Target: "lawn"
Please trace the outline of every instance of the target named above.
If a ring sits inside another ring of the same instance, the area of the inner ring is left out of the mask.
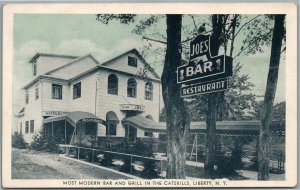
[[[40,152],[32,151],[24,149],[12,149],[12,179],[130,179],[123,175],[109,171],[87,165],[69,160],[62,158],[57,154],[48,153],[44,152]]]

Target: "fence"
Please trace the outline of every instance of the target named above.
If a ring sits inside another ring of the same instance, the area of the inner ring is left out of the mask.
[[[72,146],[67,149],[66,153],[67,155],[75,158],[84,160],[95,164],[99,164],[116,169],[118,169],[123,172],[129,173],[133,175],[136,175],[140,177],[150,178],[152,177],[157,178],[161,178],[165,177],[167,165],[166,159],[160,158],[162,159],[141,156],[130,154],[110,151],[106,151],[93,148],[82,147],[76,146]],[[148,170],[148,174],[153,175],[154,176],[150,176],[144,175],[143,177],[143,171]],[[157,176],[154,174],[157,173]]]

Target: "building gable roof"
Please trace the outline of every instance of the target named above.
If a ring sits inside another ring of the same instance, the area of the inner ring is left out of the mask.
[[[65,68],[71,65],[80,61],[89,57],[90,58],[98,65],[99,63],[91,54],[87,54],[87,55],[79,57],[64,65],[60,67],[59,67],[47,72],[47,73],[44,74],[47,75],[48,75],[55,72],[56,71],[61,70],[59,69]]]
[[[101,65],[109,67],[110,64],[114,62],[113,61],[118,59],[123,56],[130,53],[134,53],[143,63],[154,76],[158,79],[160,79],[160,76],[156,73],[154,68],[151,67],[149,63],[146,62],[146,61],[138,51],[138,50],[134,48],[135,49],[132,49],[121,54],[107,61],[106,61],[103,63]]]
[[[74,59],[78,58],[78,56],[64,55],[56,54],[40,53],[36,53],[29,61],[29,63],[34,63],[40,56],[55,57],[65,58]]]

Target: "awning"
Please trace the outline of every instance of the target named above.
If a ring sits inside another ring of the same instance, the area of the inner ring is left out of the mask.
[[[66,115],[56,116],[45,119],[44,120],[43,122],[46,123],[52,122],[56,121],[67,120],[71,125],[76,126],[77,123],[84,122],[93,122],[98,123],[105,124],[105,121],[99,118],[93,114],[88,112],[76,111],[74,112],[72,112]]]
[[[257,134],[259,133],[260,125],[260,121],[216,121],[216,128],[218,133],[238,133],[253,134]],[[156,122],[141,116],[132,116],[134,117],[129,117],[122,120],[122,124],[124,125],[128,124],[132,126],[140,129],[146,131],[157,132],[166,133],[166,123],[164,122]],[[190,129],[190,133],[206,133],[206,122],[191,122]],[[271,130],[285,130],[285,125],[278,126],[278,122],[274,121],[272,121],[272,123],[270,127]]]
[[[147,118],[143,117],[139,115],[137,116],[129,117],[122,120],[122,124],[124,125],[128,125],[127,124],[137,128],[141,129],[145,131],[154,132],[166,132],[166,128],[165,123],[163,124],[156,122]]]
[[[116,112],[110,111],[106,114],[106,123],[119,123],[119,120],[116,114],[114,113]]]

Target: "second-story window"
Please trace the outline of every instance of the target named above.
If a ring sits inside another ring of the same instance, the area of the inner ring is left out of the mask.
[[[35,89],[35,98],[36,100],[39,99],[39,86],[36,86]]]
[[[150,82],[146,82],[145,85],[145,99],[150,100],[154,99],[153,98],[153,84]]]
[[[25,103],[28,104],[29,102],[29,93],[30,92],[26,91],[25,96]]]
[[[137,86],[136,88],[137,85],[136,80],[132,78],[130,78],[127,83],[127,96],[130,97],[136,97],[136,93],[137,89],[136,90]]]
[[[62,99],[62,85],[52,84],[52,99]]]
[[[81,96],[81,82],[79,82],[73,85],[73,99],[80,98]]]
[[[128,56],[128,65],[133,67],[137,67],[137,58],[135,57]]]
[[[111,74],[110,76],[109,74],[108,81],[108,94],[113,94],[117,95],[118,93],[118,78],[115,74]]]
[[[37,73],[37,67],[36,63],[33,63],[33,75],[35,76]]]

